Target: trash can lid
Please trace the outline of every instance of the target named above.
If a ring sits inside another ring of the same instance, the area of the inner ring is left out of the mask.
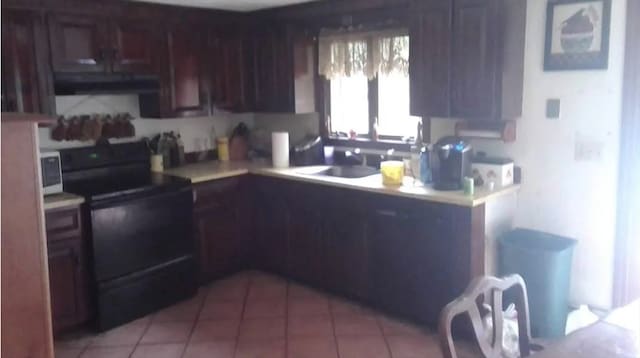
[[[537,251],[562,251],[571,248],[577,244],[576,240],[570,238],[530,229],[517,228],[504,234],[500,241],[502,245]]]

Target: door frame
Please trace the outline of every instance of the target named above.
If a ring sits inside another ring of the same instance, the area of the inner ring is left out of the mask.
[[[640,221],[634,218],[634,214],[640,213],[640,187],[636,184],[640,182],[640,41],[636,35],[640,32],[640,24],[637,20],[640,16],[640,1],[629,0],[627,4],[625,64],[624,69],[622,113],[620,132],[620,151],[617,214],[617,227],[615,247],[614,285],[613,302],[615,308],[627,304],[632,300],[640,297],[640,259],[637,255],[640,250]]]

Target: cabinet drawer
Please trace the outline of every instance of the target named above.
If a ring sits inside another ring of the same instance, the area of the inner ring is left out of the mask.
[[[198,184],[193,187],[194,193],[194,204],[196,210],[219,206],[231,206],[234,204],[234,200],[239,190],[242,179],[239,177],[233,177],[224,179],[214,180],[209,182]]]
[[[71,208],[64,208],[45,211],[45,223],[47,238],[48,241],[57,241],[81,236],[82,227],[79,207],[75,207]]]

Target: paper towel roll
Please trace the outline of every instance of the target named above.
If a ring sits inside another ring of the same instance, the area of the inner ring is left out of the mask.
[[[274,168],[284,168],[289,167],[289,132],[272,132],[272,160]]]

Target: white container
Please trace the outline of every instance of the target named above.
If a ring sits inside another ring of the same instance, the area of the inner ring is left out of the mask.
[[[289,153],[290,149],[289,144],[289,132],[272,132],[272,160],[274,168],[285,168],[289,167]]]
[[[160,154],[153,154],[155,155],[151,155],[150,162],[150,170],[153,172],[163,172],[164,169],[163,164],[163,156]]]
[[[566,324],[565,334],[568,334],[579,329],[590,325],[598,321],[599,317],[589,310],[588,305],[580,305],[578,309],[573,311],[569,313]]]
[[[505,159],[493,158],[484,158],[472,163],[472,175],[476,183],[481,182],[486,187],[490,187],[492,181],[495,188],[505,187],[513,184],[514,180],[514,162]]]

